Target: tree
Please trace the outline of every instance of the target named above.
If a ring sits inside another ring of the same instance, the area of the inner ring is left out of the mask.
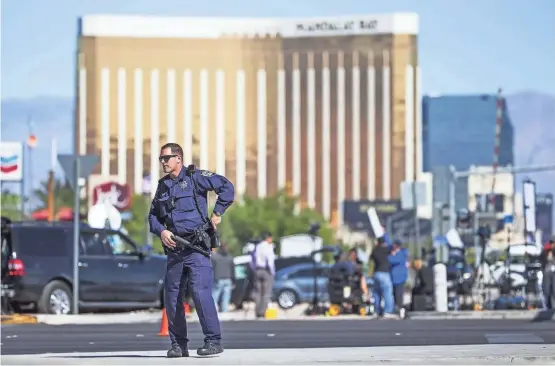
[[[73,188],[68,180],[61,181],[63,180],[54,179],[54,212],[56,212],[62,207],[66,207],[73,208],[74,202],[74,192]],[[36,209],[43,209],[48,208],[48,181],[46,180],[40,182],[39,188],[35,189],[33,192],[34,197],[39,201],[39,207]],[[81,212],[86,211],[87,204],[86,200],[81,200]]]
[[[269,230],[272,234],[277,245],[282,237],[295,234],[306,233],[310,225],[315,222],[320,223],[321,229],[319,234],[323,239],[325,244],[334,242],[334,233],[322,215],[311,209],[302,209],[297,214],[296,207],[299,202],[297,198],[288,195],[283,191],[274,195],[259,199],[257,198],[245,197],[242,203],[237,202],[230,208],[226,212],[219,227],[221,239],[227,243],[234,254],[240,254],[243,245],[252,239],[260,236],[264,232]],[[139,195],[132,195],[131,218],[123,223],[129,235],[138,245],[145,245],[145,232],[148,228],[147,215],[150,208],[150,198]],[[153,247],[156,252],[164,252],[159,237],[153,236]],[[212,213],[212,208],[207,211]]]
[[[280,191],[274,195],[261,198],[244,197],[243,203],[236,203],[226,211],[219,229],[222,240],[227,242],[234,254],[239,254],[243,245],[250,240],[259,237],[264,231],[270,231],[276,243],[284,236],[306,233],[311,223],[319,222],[321,226],[319,236],[323,237],[324,243],[330,243],[334,241],[334,233],[323,216],[311,209],[302,209],[297,214],[295,209],[299,202],[298,198],[287,195],[285,191]]]
[[[8,191],[4,190],[1,196],[1,215],[10,219],[11,220],[18,220],[22,219],[21,204],[20,195],[15,194]]]
[[[132,217],[123,224],[127,231],[130,238],[140,246],[146,245],[146,234],[149,229],[149,225],[147,219],[151,201],[150,196],[146,197],[142,195],[134,194],[131,199],[131,207],[130,212]],[[153,239],[153,245],[154,251],[161,253],[163,250],[161,242],[158,237],[154,236]]]
[[[138,244],[141,245],[145,244],[145,228],[147,225],[147,219],[148,211],[150,203],[147,198],[141,195],[135,194],[131,197],[130,219],[124,222],[123,224],[128,232],[129,237]]]

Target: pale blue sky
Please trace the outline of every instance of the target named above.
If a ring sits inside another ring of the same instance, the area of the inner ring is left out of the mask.
[[[424,93],[462,94],[473,93],[494,93],[500,85],[507,94],[524,90],[535,90],[555,95],[555,0],[547,0],[301,0],[260,1],[252,0],[214,0],[210,1],[170,0],[2,0],[2,52],[1,56],[2,98],[19,97],[26,98],[45,95],[69,96],[73,94],[73,76],[77,18],[82,15],[97,13],[127,13],[194,16],[253,16],[292,17],[387,13],[397,11],[414,11],[420,15],[420,27],[419,44]]]

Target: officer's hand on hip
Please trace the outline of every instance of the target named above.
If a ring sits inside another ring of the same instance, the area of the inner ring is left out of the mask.
[[[164,230],[161,234],[161,238],[163,245],[169,248],[175,248],[176,244],[174,240],[172,238],[173,234],[168,230]]]
[[[215,214],[212,214],[211,219],[212,224],[215,230],[217,229],[217,225],[221,222],[221,217]]]

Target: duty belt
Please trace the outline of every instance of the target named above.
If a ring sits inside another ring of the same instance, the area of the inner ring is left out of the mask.
[[[213,226],[212,225],[211,222],[206,222],[187,236],[186,238],[173,234],[172,238],[177,243],[177,249],[182,250],[188,248],[198,252],[208,257],[211,255],[210,237],[206,231]]]
[[[186,248],[188,248],[200,253],[206,256],[206,257],[210,257],[211,253],[210,250],[203,249],[200,245],[196,245],[185,239],[178,236],[173,236],[172,238],[176,243],[179,249],[183,250]]]

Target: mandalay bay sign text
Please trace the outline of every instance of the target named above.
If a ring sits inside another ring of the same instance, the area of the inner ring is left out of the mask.
[[[313,34],[318,33],[333,35],[340,34],[350,34],[373,33],[377,31],[379,23],[378,20],[350,20],[346,21],[322,21],[310,23],[296,23],[296,31],[299,33],[309,33]]]

